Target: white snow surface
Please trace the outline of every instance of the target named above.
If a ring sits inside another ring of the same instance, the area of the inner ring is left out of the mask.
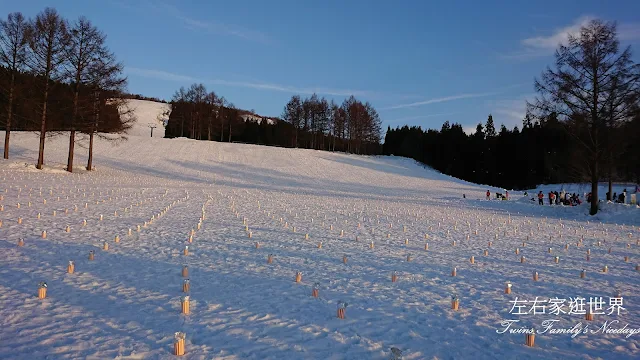
[[[537,333],[534,347],[525,347],[525,334],[496,333],[506,319],[520,319],[514,327],[532,327],[541,332],[544,320],[559,320],[553,328],[572,328],[580,322],[597,331],[605,321],[618,320],[611,328],[640,329],[640,273],[634,269],[640,260],[640,208],[610,203],[596,219],[588,217],[588,207],[540,206],[513,192],[509,201],[485,200],[486,187],[447,177],[404,158],[349,155],[309,150],[174,139],[133,137],[117,146],[97,139],[94,160],[96,171],[83,171],[87,149],[77,148],[75,174],[63,172],[68,142],[64,136],[47,140],[45,170],[34,169],[39,141],[33,133],[12,133],[11,160],[0,160],[0,248],[0,359],[171,359],[175,332],[186,333],[185,359],[390,359],[392,346],[401,350],[405,359],[639,359],[638,335],[596,332],[576,335]],[[596,315],[592,322],[577,314],[512,314],[512,300],[562,298],[576,297],[602,297],[606,303],[620,291],[625,309],[618,315]],[[181,315],[182,265],[189,267],[191,314]],[[46,299],[37,299],[37,286],[42,280],[48,284]],[[337,319],[337,306],[346,301],[345,319]],[[451,310],[452,294],[460,299],[459,311]],[[66,273],[68,261],[75,261],[75,273]],[[512,294],[504,294],[506,280],[513,284]],[[319,298],[311,297],[313,284],[319,287]],[[303,273],[300,284],[294,281],[297,272]],[[95,261],[88,260],[89,251],[95,251]],[[539,272],[539,281],[533,281],[533,271]],[[390,281],[395,270],[399,281]],[[193,229],[193,243],[187,243]]]

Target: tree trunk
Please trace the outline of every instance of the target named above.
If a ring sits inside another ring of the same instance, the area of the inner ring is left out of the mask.
[[[69,172],[73,172],[74,149],[75,143],[75,130],[71,129],[70,132],[69,149],[68,160],[67,171]]]
[[[76,90],[74,94],[73,112],[72,117],[70,133],[69,146],[68,160],[67,169],[68,172],[73,172],[74,146],[75,148],[75,121],[77,116],[78,106],[78,96],[79,96],[77,87],[79,87],[76,82]]]
[[[11,124],[13,109],[13,98],[15,79],[15,72],[12,72],[11,79],[9,95],[8,110],[6,128],[5,132],[4,153],[4,159],[9,159],[9,150],[10,134]]]
[[[48,98],[49,84],[49,73],[47,73],[45,77],[45,86],[43,107],[41,119],[41,127],[39,149],[39,153],[37,165],[37,169],[42,169],[44,164],[44,150],[45,146],[46,126],[46,114]]]
[[[591,200],[590,215],[596,215],[598,211],[599,200],[598,195],[598,185],[599,181],[598,172],[598,163],[597,157],[593,164],[591,179]],[[598,155],[593,155],[596,156]]]
[[[90,171],[92,170],[93,149],[94,135],[94,130],[92,130],[90,134],[89,152],[88,159],[87,170]]]
[[[608,166],[608,193],[609,195],[607,200],[610,201],[615,201],[615,199],[613,199],[612,186],[613,166],[613,153],[610,153],[610,160]]]

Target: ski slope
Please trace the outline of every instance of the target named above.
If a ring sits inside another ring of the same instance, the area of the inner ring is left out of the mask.
[[[588,207],[538,206],[513,193],[510,201],[485,200],[485,190],[501,191],[447,177],[404,158],[359,156],[300,149],[161,138],[134,134],[125,142],[114,144],[98,139],[95,150],[95,172],[82,171],[87,150],[80,147],[75,155],[77,174],[64,173],[67,139],[63,137],[47,140],[44,171],[34,169],[39,139],[32,133],[12,133],[12,160],[0,162],[0,359],[172,359],[175,332],[184,332],[186,359],[390,359],[392,347],[400,350],[404,359],[597,358],[639,359],[638,334],[589,332],[577,335],[536,333],[534,348],[525,346],[525,334],[500,333],[504,320],[519,319],[518,327],[533,327],[541,332],[543,320],[558,320],[553,328],[573,328],[580,323],[595,331],[606,321],[619,320],[608,328],[640,329],[640,273],[635,269],[640,260],[640,208],[612,203],[598,219],[588,217]],[[583,314],[513,314],[511,301],[557,298],[603,297],[608,311],[610,297],[624,299],[624,311],[586,321]],[[181,314],[181,296],[190,295],[190,315]],[[47,282],[47,298],[38,299],[38,282]],[[188,266],[189,292],[184,294],[182,268]],[[344,320],[336,317],[340,302],[347,303]],[[453,311],[451,296],[459,298],[459,310]],[[74,274],[67,274],[68,261],[74,261]],[[507,280],[513,285],[511,295],[504,292]],[[293,281],[300,271],[301,282]],[[318,298],[311,296],[317,286]]]
[[[153,133],[153,137],[162,138],[165,136],[164,122],[168,120],[171,109],[171,104],[162,103],[150,101],[133,99],[129,99],[126,103],[126,110],[132,110],[136,118],[132,128],[127,133],[126,135],[140,137],[151,137],[151,130],[150,126],[155,126]]]

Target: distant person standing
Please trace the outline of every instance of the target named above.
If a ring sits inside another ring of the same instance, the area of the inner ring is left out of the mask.
[[[538,199],[539,205],[543,205],[543,203],[544,195],[542,191],[539,191],[538,195]]]
[[[486,199],[489,200],[490,200],[490,190],[487,190],[486,195]]]

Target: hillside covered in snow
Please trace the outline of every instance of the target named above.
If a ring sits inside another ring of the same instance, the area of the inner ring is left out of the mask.
[[[64,358],[173,358],[176,331],[184,333],[185,359],[388,359],[400,350],[404,359],[589,358],[638,359],[638,334],[626,335],[640,326],[640,228],[640,208],[613,203],[596,218],[589,217],[587,207],[540,206],[513,192],[509,201],[486,200],[484,193],[504,190],[468,183],[423,167],[412,160],[390,156],[358,156],[341,153],[161,137],[159,124],[150,139],[148,123],[159,122],[168,105],[134,100],[137,122],[126,141],[114,143],[99,139],[95,143],[95,172],[80,171],[86,160],[86,148],[76,148],[77,173],[65,173],[68,140],[64,135],[46,140],[45,170],[35,170],[39,140],[35,133],[12,133],[11,160],[0,160],[0,359]],[[604,299],[593,320],[569,307],[570,298],[590,298]],[[544,332],[543,321],[552,320],[556,330],[588,325],[588,330],[577,334]],[[526,346],[522,328],[537,330],[534,347]],[[554,313],[550,299],[564,299],[563,312]],[[611,299],[623,298],[622,311],[611,310]],[[38,298],[39,282],[46,282],[46,297]],[[514,320],[515,334],[505,331],[505,321]]]

